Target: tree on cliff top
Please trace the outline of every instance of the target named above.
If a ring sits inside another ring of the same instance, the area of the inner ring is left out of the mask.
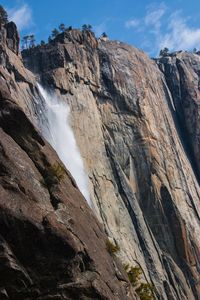
[[[28,47],[29,42],[29,38],[30,38],[28,34],[26,37],[25,35],[22,39],[22,47],[23,49],[27,49]]]
[[[59,32],[55,27],[52,31],[52,38],[55,38],[59,33]]]
[[[87,31],[92,32],[92,27],[90,24],[86,25],[85,23],[82,27],[82,31]]]
[[[102,34],[103,39],[104,38],[108,38],[108,36],[104,31]]]
[[[169,54],[169,50],[166,46],[165,48],[160,50],[159,56],[164,57],[164,56],[168,56]]]
[[[61,23],[59,26],[59,30],[62,32],[64,32],[66,29],[65,25],[63,24],[65,23]]]
[[[8,23],[8,17],[7,13],[3,7],[4,6],[0,5],[0,25],[6,25],[4,24]]]
[[[31,48],[35,47],[35,40],[36,42],[35,38],[35,34],[34,36],[33,34],[29,36],[29,38],[30,42],[29,47],[33,47]]]

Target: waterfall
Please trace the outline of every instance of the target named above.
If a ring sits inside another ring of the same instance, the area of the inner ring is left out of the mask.
[[[78,148],[76,142],[74,134],[69,122],[70,110],[69,106],[55,95],[49,93],[38,83],[38,88],[42,98],[43,102],[40,106],[40,124],[42,133],[46,139],[56,151],[60,159],[73,176],[80,190],[84,196],[90,206],[91,205],[88,188],[88,181],[87,176],[84,170],[83,160],[82,159]]]

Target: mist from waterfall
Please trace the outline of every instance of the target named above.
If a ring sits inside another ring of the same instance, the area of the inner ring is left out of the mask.
[[[70,172],[74,178],[80,190],[86,199],[89,205],[91,205],[88,188],[88,182],[87,175],[84,170],[83,159],[82,161],[81,155],[77,146],[74,134],[69,122],[70,113],[70,109],[68,105],[63,101],[53,94],[48,93],[39,83],[38,88],[41,95],[44,101],[42,105],[41,113],[45,113],[45,116],[42,116],[41,129],[44,136],[54,149],[65,166]]]

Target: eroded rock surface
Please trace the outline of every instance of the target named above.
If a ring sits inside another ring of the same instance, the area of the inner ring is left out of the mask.
[[[0,299],[20,300],[75,299],[121,299],[137,299],[120,262],[109,254],[106,248],[107,237],[92,211],[79,191],[70,173],[62,167],[62,176],[57,176],[55,167],[62,164],[54,150],[50,146],[42,137],[40,133],[33,123],[37,124],[37,100],[39,96],[36,84],[35,76],[24,67],[17,49],[17,31],[10,35],[10,30],[14,30],[13,23],[1,30],[0,103]]]
[[[174,108],[175,113],[180,123],[180,128],[181,134],[183,138],[186,143],[186,150],[191,159],[193,167],[199,179],[200,177],[200,109],[200,54],[193,54],[181,51],[162,58],[156,61],[164,74],[169,88],[172,96]]]
[[[195,62],[200,59],[193,55],[183,54],[182,68],[184,72],[175,72],[179,77],[175,83],[183,91],[181,100],[185,103],[179,103],[179,114],[185,110],[181,123],[174,111],[174,104],[176,100],[174,95],[173,78],[166,78],[159,69],[156,63],[148,58],[143,52],[122,43],[113,41],[98,41],[89,33],[72,30],[60,35],[50,44],[23,52],[23,58],[27,67],[40,77],[41,81],[46,88],[55,90],[71,107],[72,123],[80,150],[84,160],[90,182],[90,191],[95,211],[107,234],[119,244],[121,261],[134,265],[140,265],[145,273],[145,277],[155,285],[157,299],[184,300],[200,299],[200,279],[199,275],[200,251],[199,199],[200,191],[192,157],[186,150],[189,138],[194,155],[198,160],[198,110],[197,106],[199,91],[197,66],[190,61],[190,56]],[[165,73],[167,68],[173,68],[174,63],[169,60],[165,63],[160,62]],[[182,135],[183,125],[188,128],[184,136]],[[193,110],[196,117],[190,122]],[[173,60],[179,60],[178,56]],[[192,73],[192,77],[187,73]]]

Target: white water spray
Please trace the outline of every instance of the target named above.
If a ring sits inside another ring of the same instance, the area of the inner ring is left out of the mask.
[[[38,84],[38,88],[42,97],[44,100],[44,106],[42,110],[44,110],[45,116],[43,119],[41,126],[42,132],[44,136],[51,145],[56,151],[60,159],[73,176],[80,190],[86,199],[89,205],[91,205],[88,188],[88,184],[87,175],[85,174],[83,162],[79,151],[76,142],[72,129],[69,123],[70,107],[55,95],[48,94],[40,84]]]

